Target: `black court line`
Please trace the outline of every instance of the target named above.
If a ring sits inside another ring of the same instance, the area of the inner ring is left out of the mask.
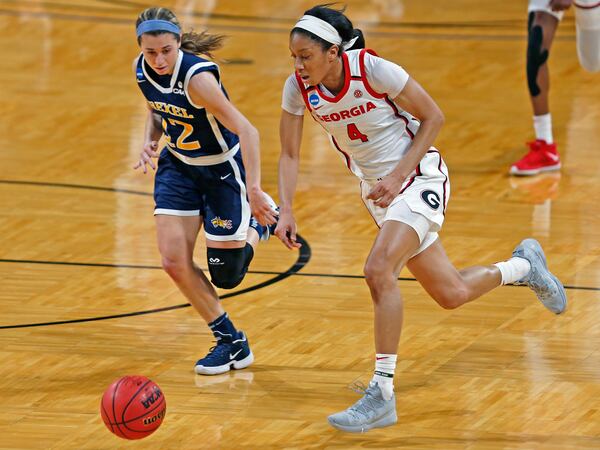
[[[99,263],[74,262],[60,261],[30,260],[8,259],[0,259],[0,263],[30,264],[53,265],[93,267],[112,268],[138,269],[157,270],[162,270],[161,266],[147,265],[121,264]],[[365,275],[337,274],[315,273],[293,271],[291,274],[289,270],[283,273],[289,276],[312,277],[352,279],[364,279]],[[600,287],[568,285],[564,285],[565,289],[572,290],[595,291],[600,291]],[[262,275],[283,275],[279,272],[271,271],[249,270],[248,273]],[[417,280],[412,277],[398,277],[398,281],[409,281],[416,282]],[[510,287],[527,287],[519,285],[506,285]],[[204,267],[202,270],[206,270]]]
[[[283,280],[295,274],[303,268],[309,261],[311,257],[311,249],[308,243],[298,234],[297,239],[302,245],[299,251],[297,260],[288,270],[282,273],[272,272],[275,276],[265,281],[241,290],[219,296],[221,300],[234,297],[263,288]],[[98,321],[151,314],[178,309],[190,307],[190,303],[186,303],[161,308],[110,315],[77,319],[36,323],[8,325],[0,326],[0,329],[30,328],[37,327],[79,323]],[[88,265],[83,263],[61,263],[67,265]],[[10,260],[2,260],[2,262],[15,262]],[[48,264],[56,264],[51,262],[45,262]],[[144,268],[156,268],[147,266]],[[100,265],[104,267],[108,265]]]
[[[371,31],[366,28],[365,33],[366,37],[373,36],[377,36],[383,38],[396,38],[400,37],[409,39],[424,40],[446,40],[483,41],[523,41],[527,39],[527,35],[525,32],[511,35],[505,34],[473,34],[429,33],[423,34],[414,32],[386,31]],[[104,17],[100,16],[47,12],[24,11],[0,9],[0,15],[9,15],[21,17],[26,16],[88,22],[118,24],[124,24],[129,26],[133,23],[132,19]],[[216,24],[210,24],[211,29],[217,29],[246,32],[269,33],[289,34],[291,28],[266,28],[258,26],[228,25]],[[558,35],[553,39],[559,41],[575,41],[575,35]]]
[[[66,188],[89,190],[124,193],[129,194],[145,196],[152,196],[153,194],[147,192],[118,188],[88,185],[62,183],[48,182],[39,182],[23,180],[12,180],[0,179],[0,184],[24,185],[49,187]]]

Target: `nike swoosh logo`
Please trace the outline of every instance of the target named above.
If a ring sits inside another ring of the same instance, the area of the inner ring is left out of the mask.
[[[243,350],[241,349],[237,351],[237,352],[232,355],[231,353],[229,354],[230,360],[232,360]]]
[[[147,81],[145,79],[139,80],[138,78],[137,82],[140,83]]]
[[[559,161],[559,156],[552,153],[547,153],[547,156],[551,159],[556,162]]]
[[[230,173],[226,174],[228,175],[222,176],[221,175],[220,179],[223,180],[227,178],[232,174]]]
[[[380,361],[379,360],[387,359],[387,357],[376,357],[376,360]]]
[[[313,110],[317,110],[323,107],[325,105],[321,105],[317,107],[313,107]]]

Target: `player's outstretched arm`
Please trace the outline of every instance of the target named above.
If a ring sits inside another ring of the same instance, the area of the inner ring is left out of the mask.
[[[160,124],[160,117],[155,114],[152,109],[148,107],[148,113],[145,126],[144,141],[140,158],[133,167],[134,169],[142,168],[143,173],[147,173],[147,169],[146,165],[148,165],[154,170],[156,170],[156,165],[152,159],[158,157],[158,142],[162,134],[162,130]]]
[[[212,113],[223,125],[233,132],[238,135],[246,174],[246,186],[253,217],[263,225],[276,223],[276,214],[272,209],[263,193],[261,185],[259,134],[257,130],[242,113],[237,110],[224,94],[212,73],[208,72],[201,72],[191,78],[188,88],[188,93],[194,103],[204,106],[208,112]]]
[[[293,198],[295,193],[299,168],[299,156],[303,125],[303,116],[291,114],[283,109],[280,121],[280,129],[281,151],[279,163],[278,185],[279,189],[280,211],[278,225],[275,231],[276,236],[290,249],[298,248],[302,245],[296,241],[296,223],[293,214]]]

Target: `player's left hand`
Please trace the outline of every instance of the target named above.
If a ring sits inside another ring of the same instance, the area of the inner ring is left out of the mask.
[[[549,5],[552,11],[562,11],[567,9],[573,4],[572,0],[550,0],[550,4]]]
[[[263,226],[274,224],[277,218],[277,212],[273,210],[270,204],[267,200],[264,192],[260,189],[253,190],[249,190],[248,194],[251,212],[253,217]]]
[[[405,178],[403,177],[399,178],[391,173],[383,178],[373,187],[367,197],[369,199],[374,200],[375,205],[386,209],[400,192]]]

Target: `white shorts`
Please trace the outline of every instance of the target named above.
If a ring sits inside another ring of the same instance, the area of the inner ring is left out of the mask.
[[[578,59],[583,68],[591,72],[595,72],[600,71],[600,1],[596,0],[575,0],[576,30]]]
[[[400,193],[387,208],[382,208],[375,205],[373,200],[367,199],[369,193],[378,180],[361,180],[361,196],[365,205],[379,228],[384,222],[390,220],[403,222],[412,227],[419,237],[420,247],[412,256],[419,254],[435,241],[443,223],[450,192],[450,187],[447,167],[438,151],[432,148],[423,158],[415,170],[407,179],[403,185]]]
[[[528,13],[542,11],[540,12],[545,12],[555,17],[560,21],[564,15],[564,11],[553,11],[550,7],[550,0],[529,0]]]

